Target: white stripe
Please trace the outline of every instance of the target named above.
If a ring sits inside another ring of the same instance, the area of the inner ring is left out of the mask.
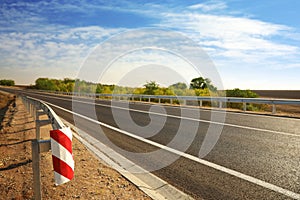
[[[300,137],[300,135],[297,134],[271,130],[259,128],[244,126],[233,124],[217,122],[206,120],[192,118],[188,117],[184,117],[173,115],[158,113],[151,112],[133,109],[129,109],[121,107],[107,105],[94,103],[87,102],[76,100],[72,100],[56,97],[52,97],[50,98],[62,99],[60,100],[71,101],[75,101],[81,103],[89,104],[93,105],[97,105],[101,106],[106,107],[116,108],[124,110],[128,110],[136,112],[156,115],[161,116],[165,116],[173,118],[182,119],[207,123],[219,125],[232,127],[244,129],[259,131],[265,132],[278,134],[295,137]],[[36,94],[36,95],[45,96],[45,95]],[[46,102],[49,104],[52,104],[50,103]],[[293,120],[297,120],[299,119],[295,119]]]
[[[50,105],[58,108],[74,115],[76,115],[87,120],[98,124],[121,133],[149,144],[165,150],[186,158],[197,162],[223,172],[239,178],[255,184],[274,191],[292,198],[296,199],[300,199],[300,194],[291,191],[280,187],[275,185],[245,174],[239,172],[208,161],[199,158],[183,152],[171,148],[141,137],[128,132],[106,124],[87,117],[58,106],[50,103],[47,103]]]
[[[55,183],[56,185],[60,185],[70,181],[71,180],[62,175],[54,171]]]
[[[61,129],[58,129],[67,136],[70,140],[71,142],[72,140],[72,132],[70,128],[71,127],[65,127]]]
[[[72,168],[73,172],[74,170],[74,162],[72,154],[63,146],[57,142],[53,139],[51,137],[51,147],[52,155],[53,155],[59,159],[63,161]]]

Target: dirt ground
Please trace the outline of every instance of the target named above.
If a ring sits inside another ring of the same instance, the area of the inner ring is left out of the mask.
[[[123,177],[117,172],[100,161],[83,146],[80,142],[73,138],[73,151],[75,162],[75,176],[72,181],[59,186],[54,186],[54,174],[52,165],[51,152],[42,153],[41,158],[41,167],[42,199],[131,199],[151,199],[134,185]],[[31,140],[35,138],[35,123],[33,119],[26,110],[20,99],[16,98],[16,106],[14,107],[13,102],[7,107],[7,102],[13,101],[13,97],[6,94],[0,93],[0,111],[3,117],[1,124],[0,137],[0,199],[33,199],[33,176],[32,167],[31,144]],[[49,134],[50,126],[42,128],[41,137],[44,139],[49,139]]]

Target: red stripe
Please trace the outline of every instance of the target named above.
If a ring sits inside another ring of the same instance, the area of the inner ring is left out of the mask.
[[[68,165],[63,161],[52,155],[52,156],[54,171],[69,179],[70,181],[74,176],[74,172],[70,166]]]
[[[63,146],[72,154],[72,142],[69,137],[65,135],[62,131],[58,130],[51,130],[50,133],[50,137],[56,141]]]

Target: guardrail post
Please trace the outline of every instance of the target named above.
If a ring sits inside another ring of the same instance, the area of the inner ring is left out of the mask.
[[[32,117],[32,106],[30,102],[29,105],[29,113]]]
[[[200,102],[199,106],[202,107],[203,103],[201,99]]]
[[[40,185],[41,187],[40,166],[40,162],[39,145],[38,140],[32,140],[32,161],[33,177],[33,181],[34,195],[34,199],[36,200],[40,200],[41,198],[41,190]]]
[[[34,105],[32,103],[31,108],[31,114],[33,117],[35,121],[35,114],[34,109]]]
[[[40,152],[43,151],[49,150],[50,148],[50,146],[44,147],[41,151],[40,143],[40,127],[51,123],[51,120],[40,120],[39,117],[41,115],[46,114],[42,111],[37,109],[35,114],[36,122],[36,139],[32,141],[32,160],[33,178],[34,196],[36,200],[40,200],[42,196],[41,193],[41,186],[40,167]],[[49,142],[48,142],[49,144],[51,143]]]
[[[243,102],[243,111],[246,112],[247,108],[247,103],[245,102]]]
[[[40,127],[51,123],[51,121],[49,120],[40,120],[39,118],[40,116],[45,114],[43,110],[40,110],[36,109],[35,117],[36,127],[36,139],[39,140],[40,138]]]
[[[158,103],[160,104],[161,103],[161,99],[159,98],[158,100],[160,101]]]
[[[36,116],[36,121],[35,119],[36,125],[36,139],[39,140],[40,138],[40,129],[39,116],[39,112],[37,109]]]
[[[276,114],[276,105],[274,104],[272,104],[272,114]]]
[[[170,100],[170,104],[173,104],[173,99],[171,98]]]
[[[51,149],[51,145],[50,140],[45,140],[41,141],[36,139],[34,140],[32,140],[32,160],[33,178],[34,197],[35,200],[40,200],[42,199],[41,186],[40,166],[40,153],[49,151]]]
[[[28,112],[29,110],[29,103],[26,99],[25,103],[26,101],[26,108]]]
[[[151,102],[151,98],[149,97],[148,101]]]
[[[36,114],[37,110],[36,105],[33,105],[33,116],[35,121],[37,119],[37,115]]]
[[[219,101],[219,108],[222,108],[223,106],[222,101]]]

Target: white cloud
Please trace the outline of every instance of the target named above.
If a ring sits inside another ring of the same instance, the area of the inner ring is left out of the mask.
[[[181,27],[181,30],[189,30],[199,34],[200,37],[211,38],[216,38],[220,39],[227,38],[231,38],[243,36],[262,37],[280,34],[280,32],[290,30],[290,28],[286,26],[282,25],[273,24],[257,20],[239,17],[226,16],[206,14],[188,13],[179,14],[171,13],[167,13],[164,18],[161,25],[171,27]]]
[[[205,48],[212,49],[208,53],[212,56],[222,56],[242,61],[248,58],[252,61],[255,56],[256,61],[262,60],[268,58],[273,58],[276,56],[299,55],[300,51],[298,46],[282,43],[282,41],[273,38],[280,37],[284,38],[287,35],[291,33],[293,29],[287,26],[270,23],[254,19],[221,15],[201,14],[188,12],[182,14],[169,13],[165,14],[164,20],[162,21],[161,26],[168,27],[174,27],[183,32],[200,44]]]
[[[197,4],[192,5],[187,8],[194,10],[199,9],[200,9],[205,12],[207,12],[215,10],[222,10],[227,8],[227,4],[225,2],[217,1],[209,1],[209,2]]]
[[[35,29],[24,32],[2,32],[0,35],[0,57],[1,55],[0,64],[1,74],[2,78],[14,76],[15,80],[21,80],[17,84],[33,83],[33,77],[29,75],[30,71],[34,77],[41,76],[47,76],[63,78],[66,77],[74,77],[84,59],[94,47],[106,38],[115,33],[122,31],[123,29],[106,29],[92,26],[90,27],[73,28],[63,27],[58,30],[52,30],[47,27],[47,30],[41,29],[37,32]],[[27,75],[22,77],[22,73],[27,74]]]

